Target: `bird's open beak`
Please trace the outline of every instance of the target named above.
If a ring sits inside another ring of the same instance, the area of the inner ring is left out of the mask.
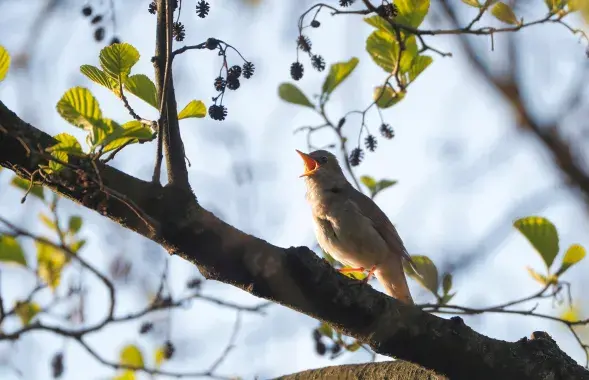
[[[314,173],[319,167],[319,166],[318,162],[309,155],[302,152],[298,150],[295,151],[300,155],[304,162],[305,170],[305,171],[300,177],[308,176]]]

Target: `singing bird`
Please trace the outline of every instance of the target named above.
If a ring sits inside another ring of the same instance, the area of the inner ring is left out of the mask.
[[[339,269],[342,273],[369,270],[369,278],[373,273],[384,287],[387,294],[407,304],[413,304],[403,269],[403,259],[412,262],[396,229],[382,210],[375,204],[373,200],[354,188],[346,179],[336,157],[326,150],[318,150],[308,154],[296,150],[304,162],[305,172],[300,176],[305,178],[307,190],[306,197],[311,206],[316,237],[321,248],[341,263],[352,268]]]

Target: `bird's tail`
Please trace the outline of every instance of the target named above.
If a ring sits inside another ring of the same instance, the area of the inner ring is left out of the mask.
[[[391,257],[391,259],[384,263],[378,266],[374,273],[378,280],[383,286],[387,294],[392,297],[398,299],[398,300],[407,304],[414,304],[413,300],[410,293],[403,268],[401,257]]]

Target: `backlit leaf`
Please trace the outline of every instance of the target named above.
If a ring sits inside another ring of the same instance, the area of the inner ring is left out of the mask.
[[[395,35],[383,30],[376,30],[366,39],[366,49],[376,64],[380,66],[386,73],[392,73],[397,65],[399,58],[399,44],[396,39]],[[401,58],[399,70],[404,73],[410,70],[413,61],[418,53],[418,49],[415,36],[411,36],[405,40],[405,49],[401,54]]]
[[[409,78],[409,82],[413,82],[433,61],[432,57],[424,55],[418,55],[413,59],[411,66],[407,72]]]
[[[559,276],[569,269],[569,268],[582,260],[586,255],[586,251],[584,247],[578,244],[574,244],[569,247],[564,256],[562,260],[561,266],[555,274],[557,276]]]
[[[198,100],[192,100],[186,105],[178,115],[178,119],[193,118],[202,118],[206,116],[207,112],[205,105],[202,101]]]
[[[556,227],[547,219],[542,217],[532,216],[530,217],[522,218],[514,222],[514,227],[520,231],[540,254],[549,270],[559,250],[559,239]]]
[[[105,72],[98,68],[94,66],[90,65],[82,65],[80,68],[81,73],[97,84],[101,85],[119,95],[119,89],[116,81],[109,77]]]
[[[382,86],[375,87],[373,95],[373,99],[375,100],[378,107],[383,109],[388,108],[396,104],[404,98],[406,92],[396,92],[388,85],[383,88]]]
[[[140,349],[136,345],[130,344],[124,347],[120,352],[119,359],[119,364],[136,368],[140,368],[144,367],[143,356]]]
[[[407,274],[423,286],[434,294],[437,294],[438,284],[438,272],[436,267],[432,260],[426,256],[420,255],[412,255],[411,257],[416,267],[417,273],[409,263],[404,262],[404,268]]]
[[[329,72],[323,84],[322,91],[324,93],[330,94],[334,91],[336,87],[340,85],[351,73],[356,67],[359,61],[357,57],[352,57],[349,61],[336,63],[331,65]]]
[[[11,236],[5,235],[0,235],[0,263],[13,263],[25,266],[27,266],[27,264],[23,249],[21,248],[20,244],[16,238]]]
[[[136,48],[127,43],[115,43],[102,49],[99,56],[99,61],[102,68],[107,75],[108,75],[118,83],[120,76],[124,80],[130,73],[132,67],[138,62],[140,55]]]
[[[361,176],[360,179],[361,183],[365,185],[372,193],[376,187],[377,182],[376,181],[373,177],[365,175],[366,176]]]
[[[10,56],[8,52],[4,47],[0,45],[0,81],[4,80],[6,76],[10,66],[11,60]]]
[[[124,82],[126,90],[139,98],[143,100],[155,108],[158,109],[157,91],[154,83],[150,78],[143,74],[137,74],[128,77]]]
[[[462,2],[473,7],[480,8],[481,6],[478,1],[479,0],[462,0]]]
[[[287,102],[308,107],[313,108],[313,105],[302,91],[298,87],[293,84],[289,83],[282,83],[278,89],[278,94],[281,99]]]
[[[56,289],[60,282],[63,269],[69,261],[69,259],[63,251],[51,245],[38,241],[36,241],[38,266],[37,271],[39,276],[52,290]]]
[[[68,224],[68,229],[70,233],[74,234],[78,232],[82,226],[83,222],[82,217],[81,217],[77,215],[74,215],[70,217]]]
[[[518,20],[510,6],[502,2],[498,2],[500,3],[495,4],[491,10],[492,15],[501,21],[513,25],[519,25],[519,20]]]
[[[17,301],[15,305],[15,313],[20,319],[23,325],[24,326],[28,325],[31,321],[41,310],[40,306],[36,303],[32,302],[21,301]]]
[[[80,156],[84,155],[80,144],[75,137],[69,134],[65,133],[61,133],[53,137],[58,141],[58,143],[46,149],[46,151],[51,152],[66,152],[64,153]]]
[[[430,4],[430,0],[395,0],[394,4],[397,6],[399,12],[394,21],[397,23],[407,25],[416,28],[422,23],[424,19],[428,12]]]

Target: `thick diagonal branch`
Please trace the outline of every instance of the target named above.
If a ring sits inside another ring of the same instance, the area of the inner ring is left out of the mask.
[[[589,379],[589,373],[559,349],[555,342],[542,335],[537,339],[507,342],[486,337],[468,327],[458,318],[446,320],[427,313],[414,306],[407,306],[363,284],[339,274],[325,261],[320,259],[306,247],[284,249],[244,233],[225,223],[200,206],[191,192],[174,186],[162,188],[140,180],[107,166],[99,165],[99,170],[104,186],[124,195],[162,226],[156,235],[132,210],[114,199],[100,199],[100,206],[85,199],[76,186],[76,176],[67,168],[47,186],[64,196],[95,210],[99,209],[112,220],[155,241],[168,250],[197,265],[205,277],[231,284],[259,297],[267,299],[328,323],[345,334],[356,338],[369,346],[377,353],[410,361],[454,379]],[[0,102],[0,165],[9,169],[26,178],[45,161],[35,153],[55,143],[51,137],[24,122]]]

